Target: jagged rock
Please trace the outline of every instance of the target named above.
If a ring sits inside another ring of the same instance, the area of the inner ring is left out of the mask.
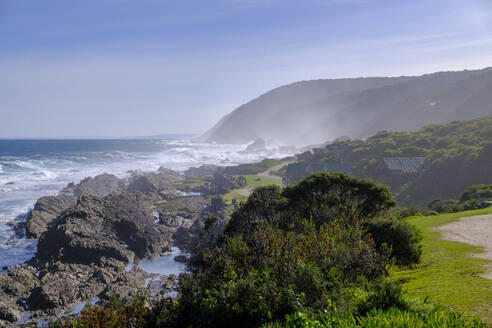
[[[151,192],[156,193],[173,189],[172,185],[178,181],[183,180],[183,177],[175,171],[160,167],[156,172],[148,172],[144,173],[137,171],[132,172],[132,175],[129,180],[129,184],[127,188],[128,191]]]
[[[35,273],[35,269],[29,266],[25,265],[24,266],[15,268],[16,269],[11,270],[6,274],[0,275],[0,293],[3,293],[7,295],[18,296],[22,297],[27,298],[30,289],[34,288],[39,284],[39,280]]]
[[[71,263],[100,263],[105,258],[110,258],[125,262],[131,262],[135,255],[140,258],[152,257],[161,253],[162,249],[168,248],[168,240],[164,232],[159,230],[152,215],[153,205],[160,197],[156,195],[148,195],[141,193],[119,192],[110,194],[106,197],[86,196],[81,196],[75,206],[65,212],[52,227],[42,234],[38,244],[38,256],[43,261],[59,261]]]
[[[110,175],[106,175],[85,179],[78,185],[72,184],[65,189],[65,194],[40,198],[29,218],[29,237],[39,237],[37,256],[22,266],[14,266],[5,274],[0,275],[0,327],[30,316],[37,319],[48,320],[61,316],[76,305],[99,296],[103,301],[114,295],[129,301],[142,290],[149,275],[137,266],[125,271],[126,264],[135,260],[154,257],[170,251],[173,242],[183,249],[191,249],[196,243],[203,228],[203,219],[210,209],[210,199],[203,196],[181,196],[173,186],[184,179],[183,175],[166,169],[151,173],[134,173],[129,180],[122,180]],[[158,298],[172,291],[176,285],[176,277],[160,279],[159,292],[152,295]],[[145,180],[151,184],[153,189],[129,187],[133,178]],[[66,192],[80,195],[77,199]],[[157,210],[159,214],[159,221],[154,215]],[[145,192],[127,190],[140,189]],[[109,190],[115,190],[104,196]]]
[[[137,191],[142,192],[150,192],[154,193],[159,191],[159,187],[157,179],[152,179],[152,177],[145,175],[138,175],[133,177],[132,178],[128,186],[128,190],[133,192]]]
[[[123,272],[118,275],[117,279],[110,284],[106,288],[101,295],[103,298],[108,299],[113,296],[115,296],[119,299],[128,302],[132,301],[134,297],[141,293],[145,283],[145,279],[149,276],[145,271],[140,270],[129,272]]]
[[[197,168],[190,168],[184,172],[186,180],[187,179],[191,179],[196,178],[203,179],[212,178],[214,174],[221,168],[215,165],[204,164]]]
[[[26,235],[30,238],[38,238],[46,229],[49,224],[65,210],[71,206],[75,205],[76,199],[72,196],[64,194],[61,194],[56,196],[48,196],[42,197],[37,201],[29,215],[26,225]]]
[[[21,312],[11,307],[6,305],[0,299],[0,325],[2,320],[13,323],[19,320],[21,316]]]
[[[77,197],[84,195],[88,195],[105,196],[115,190],[125,188],[126,184],[125,180],[119,178],[111,174],[102,174],[92,178],[93,177],[88,177],[84,179],[78,184],[71,183],[61,191],[66,194],[72,194]]]
[[[218,172],[217,171],[214,175],[212,180],[210,184],[210,188],[209,193],[214,194],[224,194],[235,187],[235,185],[230,177]]]

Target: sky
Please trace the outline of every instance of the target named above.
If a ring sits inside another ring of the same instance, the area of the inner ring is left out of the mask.
[[[301,80],[348,77],[415,75],[440,71],[484,68],[492,65],[492,0],[484,0],[163,0],[0,0],[0,138],[32,137],[139,136],[172,133],[202,133],[232,110],[275,87]]]

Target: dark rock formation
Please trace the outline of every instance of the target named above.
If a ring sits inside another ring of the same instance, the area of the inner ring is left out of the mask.
[[[115,190],[125,188],[126,184],[125,180],[119,178],[113,175],[109,174],[102,174],[95,177],[88,177],[84,179],[78,184],[70,183],[67,187],[62,190],[62,193],[71,194],[77,197],[84,195],[89,195],[104,196]]]
[[[159,254],[164,250],[168,250],[168,242],[164,231],[160,231],[155,224],[155,219],[152,215],[154,203],[161,199],[157,196],[149,195],[137,192],[115,192],[103,198],[95,196],[83,196],[79,198],[76,205],[67,211],[59,218],[54,226],[41,236],[38,245],[38,256],[43,261],[59,261],[73,263],[101,263],[103,258],[111,258],[125,262],[131,262],[135,256],[139,258],[151,257]]]
[[[217,171],[214,175],[212,180],[210,184],[210,188],[209,193],[212,194],[224,194],[228,192],[230,190],[235,188],[236,186],[230,177],[218,172]]]
[[[204,225],[203,221],[212,208],[210,199],[199,195],[183,196],[174,188],[175,184],[183,181],[184,175],[165,169],[150,173],[133,173],[129,180],[124,180],[108,175],[85,179],[78,185],[72,184],[64,189],[65,193],[73,192],[78,198],[65,194],[40,198],[29,217],[27,230],[30,237],[39,237],[37,257],[23,265],[12,268],[6,274],[0,275],[0,327],[17,325],[19,321],[28,322],[33,318],[43,320],[56,318],[73,309],[75,305],[98,297],[103,302],[109,300],[113,294],[128,302],[145,288],[156,297],[161,297],[173,291],[178,277],[152,276],[135,265],[129,270],[128,263],[169,253],[173,243],[184,250],[191,250],[198,241]],[[221,178],[217,177],[215,183],[231,185],[228,177]]]
[[[210,165],[204,164],[197,168],[189,168],[188,170],[184,172],[186,180],[187,179],[192,179],[196,178],[203,179],[207,179],[212,178],[215,173],[221,168],[215,165]]]
[[[41,197],[36,203],[33,209],[30,213],[26,225],[26,235],[30,238],[39,238],[42,233],[46,230],[48,225],[65,210],[75,204],[76,198],[72,196],[64,194],[62,194],[55,196],[49,196]]]
[[[162,167],[155,172],[150,172],[144,173],[136,171],[133,173],[129,180],[129,184],[127,188],[128,191],[153,192],[156,193],[162,191],[172,189],[172,185],[177,182],[184,178],[178,173],[174,171]]]

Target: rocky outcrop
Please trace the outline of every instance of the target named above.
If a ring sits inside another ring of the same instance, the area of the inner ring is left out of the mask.
[[[29,213],[26,225],[26,236],[29,238],[39,238],[42,233],[46,231],[48,225],[65,210],[74,205],[77,199],[71,195],[61,194],[56,196],[46,196],[39,199],[34,206],[33,210]]]
[[[64,194],[39,199],[29,217],[27,230],[30,237],[39,237],[37,256],[24,265],[12,268],[6,274],[0,275],[0,327],[13,325],[33,319],[40,320],[56,318],[73,309],[75,305],[92,299],[109,300],[113,294],[127,302],[147,287],[150,296],[161,297],[171,292],[176,285],[177,277],[150,275],[135,265],[127,266],[131,263],[169,253],[171,246],[176,245],[183,250],[191,251],[203,232],[203,220],[213,209],[220,210],[221,206],[211,206],[210,198],[199,195],[184,195],[173,187],[184,180],[183,174],[163,169],[150,173],[133,173],[129,179],[124,180],[108,175],[85,179],[79,185],[71,184],[64,192],[72,192],[79,197]],[[224,179],[216,178],[214,183],[229,183],[226,175]],[[103,181],[110,183],[105,187]]]
[[[111,174],[102,174],[95,177],[88,177],[84,179],[78,184],[71,183],[61,191],[65,194],[71,194],[77,197],[84,195],[89,195],[104,196],[118,189],[124,189],[128,183],[123,179],[121,179]]]
[[[190,168],[184,173],[186,179],[207,179],[212,178],[215,173],[221,168],[219,166],[213,165],[204,164],[199,167],[195,168]]]
[[[183,177],[178,173],[174,171],[161,167],[155,172],[148,172],[144,173],[136,171],[131,175],[127,189],[129,191],[150,192],[157,193],[161,191],[165,191],[173,188],[173,184],[183,179]]]
[[[42,262],[53,261],[59,261],[71,263],[100,263],[107,258],[125,262],[133,261],[134,257],[143,258],[152,257],[169,250],[169,242],[165,229],[161,230],[155,223],[155,219],[152,215],[154,203],[161,200],[159,196],[134,192],[115,192],[105,197],[89,196],[81,196],[74,207],[68,210],[59,218],[54,226],[41,236],[38,245],[38,256]]]

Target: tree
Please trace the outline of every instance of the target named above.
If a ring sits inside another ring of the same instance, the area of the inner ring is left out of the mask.
[[[288,187],[283,191],[282,195],[289,200],[288,207],[303,218],[311,219],[315,220],[318,227],[322,224],[336,219],[343,218],[347,220],[357,220],[362,221],[382,214],[395,205],[394,201],[389,190],[385,185],[379,184],[372,180],[355,177],[342,173],[334,173],[322,172],[311,175],[294,186]]]

